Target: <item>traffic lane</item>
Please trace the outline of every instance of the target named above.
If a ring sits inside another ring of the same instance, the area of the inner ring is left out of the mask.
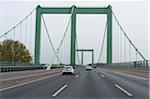
[[[134,81],[140,84],[141,85],[145,86],[145,87],[149,86],[149,79],[148,79],[141,77],[136,76],[128,74],[118,72],[114,72],[114,74],[120,76],[118,77],[123,77],[130,80]],[[140,72],[139,71],[139,73],[140,73]]]
[[[73,81],[70,85],[59,94],[55,97],[51,97],[51,98],[58,99],[101,99],[99,98],[104,99],[132,99],[126,95],[118,90],[118,88],[117,90],[113,84],[112,86],[112,83],[105,81],[103,77],[102,79],[94,70],[90,71],[83,70],[80,74],[79,77],[74,80]]]
[[[139,85],[139,83],[136,83],[134,80],[134,82],[130,80],[124,79],[123,77],[121,78],[115,75],[115,77],[113,74],[105,73],[103,71],[103,75],[104,74],[106,79],[104,80],[110,81],[115,84],[117,84],[121,86],[125,89],[132,94],[133,94],[133,97],[137,99],[149,99],[149,86],[146,87],[142,85]]]
[[[65,84],[71,83],[72,81],[75,77],[75,75],[56,75],[58,76],[50,77],[50,78],[39,81],[32,83],[28,84],[18,87],[3,91],[0,92],[1,98],[2,99],[30,99],[34,98],[39,99],[49,99],[49,96],[55,92],[56,90]],[[76,74],[80,73],[80,69],[78,70],[76,70],[75,74]]]
[[[111,81],[113,84],[117,84],[121,86],[129,92],[132,93],[133,96],[132,97],[136,99],[149,99],[149,84],[147,83],[150,83],[144,80],[134,79],[133,81],[133,78],[117,74],[109,71],[110,72],[106,71],[108,72],[104,71],[100,71],[101,74],[105,75],[105,80],[109,82]],[[142,82],[144,83],[141,83]]]
[[[112,74],[120,77],[120,78],[124,77],[122,78],[130,80],[137,83],[138,83],[144,87],[145,85],[145,87],[149,86],[149,80],[147,79],[141,78],[143,77],[134,76],[127,74],[119,72],[114,72],[109,70],[103,69],[99,71],[103,71],[107,73],[111,73],[109,74],[114,73]],[[139,73],[140,73],[140,72],[139,71]]]

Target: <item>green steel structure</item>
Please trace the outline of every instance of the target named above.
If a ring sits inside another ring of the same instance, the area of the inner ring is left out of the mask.
[[[92,52],[92,66],[94,63],[94,50],[92,49],[77,49],[75,50],[81,52],[81,65],[83,65],[84,56],[84,52]]]
[[[71,65],[75,65],[75,61],[76,57],[75,59],[76,45],[75,47],[76,43],[76,14],[107,14],[107,63],[112,63],[112,9],[110,5],[107,7],[96,7],[92,8],[86,7],[82,8],[84,7],[78,7],[74,6],[70,7],[61,7],[55,8],[47,7],[43,7],[37,6],[36,11],[36,20],[35,37],[35,61],[34,59],[35,64],[40,64],[40,46],[41,30],[41,15],[44,14],[71,14],[71,46],[70,59],[70,63]]]

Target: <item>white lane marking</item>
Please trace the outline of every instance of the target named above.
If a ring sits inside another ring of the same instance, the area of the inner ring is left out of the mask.
[[[65,85],[55,92],[52,96],[55,97],[57,95],[63,90],[67,87],[66,83]]]
[[[58,73],[56,74],[50,75],[50,76],[39,79],[34,80],[27,82],[15,85],[1,89],[0,90],[1,91],[7,90],[10,89],[17,87],[18,87],[28,84],[32,83],[46,79],[52,77],[56,76],[62,73]]]
[[[102,73],[101,76],[102,78],[106,78],[105,77]]]
[[[132,74],[123,73],[115,71],[108,70],[104,69],[101,70],[105,72],[110,72],[123,75],[126,76],[132,77],[137,79],[146,80],[150,80],[142,77],[131,75]]]
[[[148,80],[148,79],[141,77],[136,76],[124,73],[119,72],[115,72],[113,73],[121,74],[122,75],[131,77],[143,80]]]
[[[134,96],[132,94],[127,91],[117,84],[115,84],[115,87],[122,91],[123,92],[127,95],[131,97],[132,96]]]
[[[77,75],[74,77],[77,78],[79,76]]]

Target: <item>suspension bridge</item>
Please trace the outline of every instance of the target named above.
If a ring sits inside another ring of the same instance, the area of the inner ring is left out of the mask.
[[[143,54],[143,52],[138,49],[128,34],[121,25],[115,13],[112,9],[112,6],[110,5],[106,7],[77,7],[74,5],[71,7],[42,7],[39,5],[34,9],[17,24],[10,29],[6,32],[0,35],[0,42],[8,40],[12,40],[20,42],[25,45],[31,55],[33,60],[30,62],[17,61],[15,57],[21,53],[17,51],[17,48],[13,48],[14,44],[9,46],[14,55],[12,59],[8,61],[7,59],[0,58],[1,72],[2,78],[5,77],[4,73],[9,73],[5,75],[8,75],[12,72],[18,71],[18,74],[13,77],[13,75],[7,78],[14,78],[20,75],[26,75],[30,77],[32,76],[24,73],[26,69],[27,71],[34,70],[45,70],[50,66],[58,69],[58,72],[54,71],[54,76],[53,73],[53,68],[51,75],[48,79],[42,79],[38,81],[35,81],[29,84],[23,84],[18,87],[14,87],[3,88],[0,92],[2,97],[13,98],[19,98],[23,97],[30,98],[54,98],[58,93],[58,98],[70,99],[75,97],[80,98],[92,99],[98,97],[107,98],[113,97],[116,99],[120,99],[120,97],[127,99],[135,98],[138,99],[148,99],[148,87],[144,86],[149,86],[148,81],[142,78],[135,76],[128,75],[118,72],[114,72],[104,69],[106,67],[111,68],[117,68],[121,67],[135,70],[140,71],[139,74],[142,72],[147,73],[149,72],[149,64],[148,60]],[[79,35],[77,32],[77,15],[105,15],[106,17],[105,24],[103,32],[102,43],[98,44],[97,49],[91,48],[79,48],[80,42],[78,41]],[[44,15],[69,15],[68,20],[66,25],[64,31],[61,32],[61,35],[52,35],[50,29],[52,28],[48,26],[48,23]],[[59,75],[61,68],[65,65],[70,65],[77,68],[75,76],[63,76]],[[91,60],[89,64],[94,67],[98,67],[90,71],[84,71],[84,56],[87,52],[91,53]],[[21,93],[25,90],[32,90],[26,93]],[[49,58],[45,64],[42,60]],[[17,91],[14,96],[13,90]],[[109,84],[109,79],[113,83]],[[32,86],[37,86],[40,88],[35,88]],[[106,90],[106,93],[102,92],[102,90]],[[0,55],[3,54],[1,49]],[[99,53],[99,55],[95,55],[95,53]],[[44,42],[48,42],[48,44]],[[69,90],[73,90],[72,92]],[[52,94],[51,96],[48,94]],[[84,87],[87,86],[87,88]]]
[[[34,64],[40,64],[40,56],[41,50],[40,52],[41,46],[41,27],[41,23],[42,21],[49,41],[49,42],[54,54],[54,58],[56,58],[61,64],[60,54],[62,53],[60,53],[63,48],[60,47],[62,47],[64,43],[64,39],[67,38],[67,33],[71,35],[70,37],[70,41],[68,40],[70,44],[70,53],[67,53],[71,56],[66,58],[70,58],[70,62],[68,62],[72,65],[75,65],[76,55],[77,52],[74,50],[78,49],[77,44],[78,41],[76,33],[76,15],[79,14],[106,14],[107,16],[106,26],[105,27],[103,40],[102,44],[98,44],[101,46],[100,53],[97,63],[100,63],[103,57],[102,58],[102,54],[104,54],[106,59],[105,63],[110,64],[115,62],[115,63],[119,62],[142,61],[147,61],[147,60],[138,49],[134,44],[127,34],[123,29],[113,11],[112,10],[111,6],[100,8],[78,8],[75,6],[70,7],[72,8],[52,8],[36,6],[38,7],[29,13],[26,17],[15,26],[11,28],[8,32],[5,33],[0,35],[1,41],[8,39],[18,40],[24,43],[30,51],[30,52],[34,57]],[[46,22],[44,18],[43,14],[70,14],[70,16],[63,36],[59,43],[58,47],[54,48],[54,45],[50,35],[50,32],[46,25]],[[31,44],[33,41],[31,37],[31,33],[35,35],[35,39],[34,44]],[[36,20],[35,25],[34,27],[33,24],[34,20],[33,19],[33,14],[36,14]],[[68,32],[69,28],[69,25],[71,25],[71,31]],[[118,59],[113,58],[118,56]],[[117,25],[114,28],[113,25]],[[117,34],[115,38],[115,35],[112,34]],[[35,27],[35,30],[32,29]],[[33,50],[35,52],[31,52]],[[35,34],[33,33],[35,31]],[[32,50],[30,49],[33,48]],[[119,52],[114,52],[117,51]]]

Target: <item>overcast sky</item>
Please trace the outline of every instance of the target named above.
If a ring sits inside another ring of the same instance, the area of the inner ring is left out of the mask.
[[[150,60],[150,57],[148,57],[148,42],[150,45],[148,38],[148,2],[146,1],[129,1],[117,2],[119,1],[108,2],[100,1],[102,2],[96,1],[91,2],[89,1],[85,2],[73,1],[50,1],[52,2],[44,1],[45,2],[37,1],[0,1],[0,35],[6,32],[7,31],[19,22],[30,12],[39,4],[43,7],[72,7],[70,6],[75,5],[78,7],[107,7],[108,5],[112,5],[113,11],[114,12],[123,28],[132,41],[143,55],[148,59],[149,58]],[[92,49],[93,48],[95,52],[95,61],[97,61],[99,53],[101,46],[104,30],[106,20],[106,16],[104,15],[77,15],[77,26],[78,48],[88,48]],[[67,25],[70,15],[44,15],[44,19],[46,20],[46,23],[49,28],[50,35],[53,41],[55,47],[56,49],[58,45]],[[43,38],[41,42],[42,46],[41,57],[41,61],[44,63],[50,63],[47,61],[51,60],[50,55],[51,51],[49,51],[50,47],[48,43],[48,40],[43,25],[42,26],[42,38]],[[70,33],[68,29],[68,34],[66,38],[66,44],[63,46],[66,48],[64,52],[62,51],[64,54],[69,56],[68,51],[69,53],[69,37],[70,37],[69,33]],[[90,63],[91,59],[90,53],[86,53],[84,57],[84,64]],[[30,42],[34,42],[34,33],[30,34],[27,35],[31,37],[31,38]],[[32,32],[34,32],[34,26],[35,18],[34,20],[35,15],[32,15],[32,20],[33,24],[32,28],[33,28]],[[113,51],[114,55],[114,61],[118,59],[117,56],[117,50]],[[115,41],[116,40],[118,35],[114,33],[113,36]],[[28,48],[30,48],[32,53],[33,53],[33,48],[28,45]],[[62,61],[67,62],[68,62],[67,59]],[[63,54],[61,57],[65,57]],[[114,44],[114,46],[118,46],[116,45]],[[28,22],[31,21],[30,19]],[[18,35],[20,34],[15,34]],[[20,36],[15,36],[18,37]]]

